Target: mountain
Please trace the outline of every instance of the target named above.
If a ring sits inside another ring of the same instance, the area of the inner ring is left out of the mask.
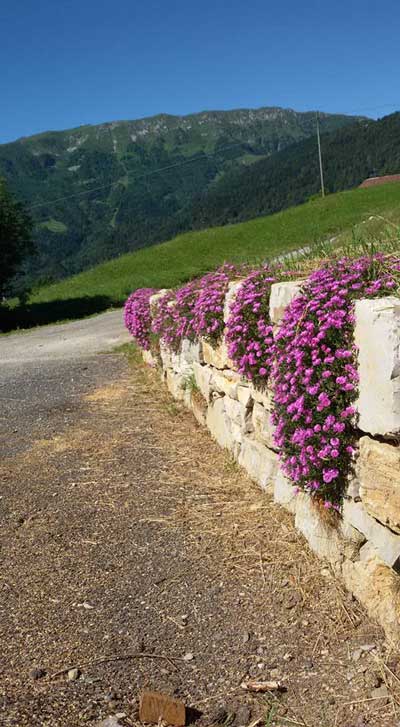
[[[39,253],[26,267],[28,281],[58,279],[125,252],[164,240],[199,223],[198,205],[208,190],[220,189],[226,177],[236,179],[235,173],[248,170],[315,134],[315,113],[276,108],[205,112],[184,116],[161,115],[134,121],[118,121],[64,131],[48,132],[0,145],[0,174],[6,178],[13,193],[29,207],[35,222],[35,234]],[[320,114],[322,133],[328,133],[358,121],[357,117]]]
[[[192,210],[192,223],[194,228],[233,223],[272,213],[303,202],[320,191],[320,176],[316,140],[308,138],[246,168],[228,170],[226,174],[195,199]],[[349,189],[358,185],[369,176],[378,176],[400,172],[400,113],[396,112],[377,121],[364,120],[336,131],[326,133],[322,138],[322,152],[325,188],[328,193]]]

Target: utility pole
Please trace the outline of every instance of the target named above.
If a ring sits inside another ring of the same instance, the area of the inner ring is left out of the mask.
[[[321,195],[323,199],[325,196],[324,175],[323,174],[322,158],[321,149],[320,134],[319,113],[317,110],[316,115],[316,119],[317,137],[318,147],[319,165],[320,169],[321,189]]]

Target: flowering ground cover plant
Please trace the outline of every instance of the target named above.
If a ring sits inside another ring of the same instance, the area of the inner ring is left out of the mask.
[[[236,277],[240,276],[242,269],[230,264],[226,264],[214,272],[210,272],[201,278],[191,281],[175,291],[170,291],[158,301],[157,311],[152,324],[152,331],[157,334],[164,343],[174,351],[178,351],[182,339],[187,338],[192,341],[204,337],[216,344],[222,335],[224,328],[224,302],[229,282]]]
[[[209,273],[202,278],[200,291],[195,305],[193,326],[198,338],[203,337],[215,344],[220,340],[224,330],[224,309],[225,297],[228,290],[228,286],[230,281],[240,277],[246,269],[245,265],[238,267],[232,264],[226,263],[216,271]]]
[[[151,324],[150,297],[157,292],[154,288],[143,288],[137,290],[130,295],[125,304],[124,311],[124,324],[142,349],[146,350],[150,349]]]
[[[152,332],[158,335],[164,344],[176,352],[178,351],[183,337],[193,341],[197,337],[193,327],[195,303],[199,294],[201,280],[197,279],[190,282],[175,291],[169,291],[159,299],[154,317],[152,323]]]
[[[272,363],[273,345],[273,329],[269,316],[269,303],[271,284],[277,280],[266,266],[258,270],[252,271],[241,284],[237,293],[230,307],[230,312],[226,328],[226,339],[228,346],[228,355],[237,367],[239,373],[261,388],[266,386]]]
[[[266,267],[249,272],[248,268],[227,265],[164,295],[159,301],[152,325],[149,301],[154,289],[138,290],[130,296],[125,307],[125,323],[142,348],[149,349],[152,331],[168,346],[177,352],[184,337],[194,341],[204,336],[212,343],[218,342],[224,330],[224,304],[229,282],[245,276],[231,305],[226,330],[229,356],[236,364],[240,373],[260,388],[265,386],[271,373],[274,396],[273,420],[276,427],[274,437],[280,456],[283,470],[298,488],[325,501],[325,506],[339,509],[352,465],[355,440],[356,412],[354,405],[358,394],[357,353],[354,343],[354,301],[361,298],[376,297],[389,294],[397,287],[400,276],[400,258],[376,254],[356,259],[340,259],[311,273],[303,287],[302,292],[286,310],[279,329],[274,336],[269,317],[269,302],[270,288],[276,277],[288,277],[288,273],[273,273]]]
[[[397,284],[392,271],[400,269],[400,259],[391,259],[389,266],[381,255],[354,260],[342,259],[312,273],[303,287],[302,295],[296,298],[286,310],[279,330],[275,336],[275,349],[273,370],[275,442],[279,450],[284,471],[297,487],[324,500],[325,506],[339,508],[345,489],[354,451],[355,401],[357,397],[357,352],[353,340],[355,299],[388,295]]]

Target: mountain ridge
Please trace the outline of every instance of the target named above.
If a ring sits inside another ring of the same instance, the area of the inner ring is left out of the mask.
[[[338,114],[312,109],[305,111],[298,111],[292,107],[270,106],[262,106],[260,107],[239,107],[232,109],[204,109],[200,111],[183,114],[173,114],[162,112],[152,115],[140,117],[136,119],[117,119],[110,121],[103,121],[96,123],[81,124],[77,126],[60,129],[46,129],[33,134],[23,135],[13,140],[5,142],[0,142],[0,147],[19,142],[23,142],[37,139],[48,134],[62,134],[76,132],[88,128],[92,129],[97,127],[101,128],[114,127],[124,124],[138,124],[160,119],[172,119],[180,122],[187,119],[210,115],[220,116],[241,113],[245,113],[261,115],[261,112],[285,112],[300,116],[309,115],[313,117],[318,113],[321,119],[332,117],[337,117],[358,119],[369,118],[362,116],[356,116],[344,114]]]

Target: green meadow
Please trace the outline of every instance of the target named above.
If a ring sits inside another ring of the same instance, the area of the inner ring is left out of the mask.
[[[227,261],[238,262],[262,262],[289,251],[318,243],[337,235],[344,239],[368,233],[370,217],[374,216],[373,225],[375,238],[400,222],[400,184],[387,184],[365,189],[357,189],[330,195],[323,199],[314,199],[304,204],[270,216],[256,218],[243,223],[182,234],[167,242],[124,255],[57,283],[40,288],[32,293],[25,308],[15,308],[9,311],[10,320],[3,330],[81,317],[122,304],[130,292],[140,287],[174,287]]]

